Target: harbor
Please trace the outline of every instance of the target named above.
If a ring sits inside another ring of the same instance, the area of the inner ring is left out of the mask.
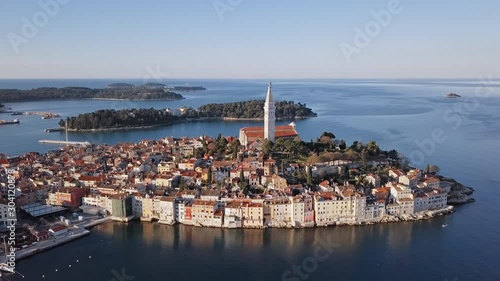
[[[103,217],[105,218],[93,219],[79,223],[77,223],[72,226],[67,227],[67,231],[61,234],[55,234],[49,239],[44,240],[36,242],[29,246],[25,248],[19,249],[15,251],[15,257],[16,261],[29,257],[38,253],[43,252],[56,247],[70,242],[77,239],[85,237],[91,233],[87,228],[89,228],[112,221],[111,217]],[[0,258],[0,264],[8,262],[6,256],[2,255]]]

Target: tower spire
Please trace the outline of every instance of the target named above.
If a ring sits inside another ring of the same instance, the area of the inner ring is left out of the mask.
[[[273,102],[274,102],[274,100],[272,94],[272,82],[269,82],[267,94],[266,99],[266,103]]]
[[[276,141],[275,140],[275,106],[274,99],[272,93],[272,84],[273,83],[269,82],[268,91],[266,97],[266,99],[264,109],[264,138],[272,142]]]

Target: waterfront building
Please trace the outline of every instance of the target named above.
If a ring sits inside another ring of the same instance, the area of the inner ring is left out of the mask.
[[[269,226],[276,227],[290,227],[293,225],[292,218],[293,208],[289,198],[287,197],[278,197],[280,198],[265,199],[263,203],[264,211],[264,224]]]
[[[109,197],[111,202],[111,214],[113,218],[123,220],[127,220],[131,217],[133,216],[132,207],[132,197],[129,196],[125,194],[121,194],[117,195],[113,195]]]
[[[245,207],[243,217],[244,215],[243,226],[246,228],[260,228],[264,227],[264,211],[263,204],[261,203],[255,203],[251,202],[253,203],[246,203],[246,209]]]
[[[176,221],[176,215],[175,211],[176,209],[175,198],[171,197],[163,196],[160,198],[159,209],[159,223],[168,224],[174,224]]]

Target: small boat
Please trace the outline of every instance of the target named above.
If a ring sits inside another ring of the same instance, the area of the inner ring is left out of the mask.
[[[447,224],[443,224],[442,227],[444,228],[448,226]]]
[[[0,125],[18,124],[20,124],[20,121],[17,119],[13,119],[15,120],[0,120]]]
[[[15,272],[14,268],[10,266],[5,263],[0,263],[0,271],[11,273],[15,273]]]

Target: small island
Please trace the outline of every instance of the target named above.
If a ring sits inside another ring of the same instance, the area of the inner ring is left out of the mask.
[[[181,95],[170,91],[166,89],[137,86],[123,83],[108,84],[108,87],[103,89],[95,89],[83,87],[67,87],[61,88],[49,87],[45,87],[26,90],[12,89],[0,89],[0,101],[7,102],[20,102],[25,101],[48,100],[88,99],[139,100],[180,100],[185,98]]]
[[[262,120],[264,117],[263,112],[264,100],[252,100],[243,102],[212,104],[204,105],[196,109],[184,107],[179,109],[156,109],[152,108],[146,109],[98,110],[94,112],[82,114],[67,119],[67,126],[69,131],[89,131],[106,130],[129,129],[140,129],[170,125],[182,121],[205,120],[209,119],[240,120]],[[276,120],[288,120],[303,119],[317,116],[318,115],[304,104],[291,101],[280,101],[276,103]],[[66,120],[61,119],[59,123],[60,127],[65,127]]]
[[[461,97],[461,96],[455,93],[450,93],[445,96],[448,98],[457,98]]]

